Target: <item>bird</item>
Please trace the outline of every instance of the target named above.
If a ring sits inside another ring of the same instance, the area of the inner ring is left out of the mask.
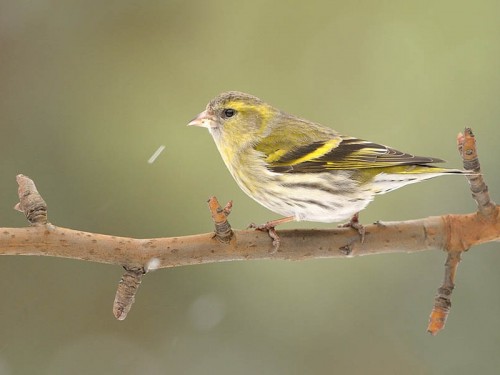
[[[445,162],[437,158],[412,155],[384,145],[350,136],[343,135],[329,127],[283,112],[252,95],[236,91],[228,91],[218,95],[209,102],[204,110],[188,123],[189,126],[203,127],[208,129],[227,168],[238,185],[245,193],[263,206],[283,217],[255,227],[262,230],[267,230],[275,242],[275,246],[279,246],[279,237],[274,229],[277,225],[291,221],[304,221],[334,223],[350,219],[348,225],[358,230],[364,242],[364,229],[358,220],[358,213],[367,207],[376,195],[384,194],[406,185],[449,174],[464,174],[462,170],[441,168],[432,164]]]

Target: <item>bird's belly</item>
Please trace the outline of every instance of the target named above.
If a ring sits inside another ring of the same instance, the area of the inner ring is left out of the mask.
[[[373,198],[374,194],[370,189],[364,189],[355,181],[342,174],[319,173],[310,176],[305,180],[304,175],[282,174],[270,177],[268,182],[258,188],[248,189],[240,178],[238,183],[249,196],[268,209],[283,216],[294,216],[297,221],[326,222],[339,222],[347,220],[367,206]]]
[[[332,199],[319,201],[315,199],[306,199],[296,202],[291,199],[273,199],[265,201],[261,201],[255,198],[261,204],[272,211],[286,217],[293,216],[298,221],[325,222],[325,223],[340,222],[348,220],[355,214],[361,211],[370,203],[372,199],[356,199],[354,202],[347,199]]]

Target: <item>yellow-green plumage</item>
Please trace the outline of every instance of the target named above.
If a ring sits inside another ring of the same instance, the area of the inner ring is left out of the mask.
[[[267,208],[283,216],[292,216],[297,220],[336,222],[346,220],[367,206],[376,194],[382,194],[406,185],[441,175],[462,172],[458,170],[439,168],[429,164],[443,161],[435,158],[413,156],[379,144],[341,135],[332,129],[285,113],[248,94],[233,91],[220,94],[208,104],[206,109],[189,124],[206,127],[212,136],[226,165],[238,184],[248,195]]]

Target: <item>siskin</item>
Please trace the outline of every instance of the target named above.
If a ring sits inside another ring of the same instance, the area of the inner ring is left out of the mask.
[[[430,164],[444,161],[436,158],[414,156],[383,145],[340,134],[328,127],[285,113],[254,96],[236,91],[221,93],[207,104],[206,110],[202,112],[188,124],[208,128],[227,167],[241,189],[249,196],[268,209],[286,218],[268,222],[266,229],[270,229],[280,223],[295,220],[302,220],[318,222],[340,222],[352,217],[351,225],[357,223],[357,213],[365,208],[377,194],[384,194],[403,186],[446,174],[462,174],[461,170],[440,168]]]

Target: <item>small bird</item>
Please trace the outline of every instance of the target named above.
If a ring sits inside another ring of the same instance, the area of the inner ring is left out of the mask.
[[[206,127],[212,136],[227,167],[241,189],[260,204],[285,218],[271,221],[257,228],[269,230],[272,238],[279,242],[279,238],[274,230],[275,226],[288,221],[339,222],[351,218],[350,226],[359,229],[363,239],[362,227],[358,222],[357,214],[367,206],[377,194],[384,194],[403,186],[446,174],[463,174],[461,170],[440,168],[430,164],[444,162],[437,158],[414,156],[377,143],[342,135],[330,128],[286,113],[249,94],[235,91],[223,92],[210,101],[204,110],[187,125]]]

